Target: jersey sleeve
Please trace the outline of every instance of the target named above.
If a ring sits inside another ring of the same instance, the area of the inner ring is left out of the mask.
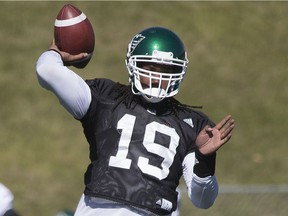
[[[36,71],[38,80],[40,85],[44,88],[51,91],[56,95],[60,102],[64,107],[74,118],[79,119],[83,118],[89,108],[91,101],[91,92],[89,87],[86,83],[82,78],[67,67],[64,66],[61,58],[60,54],[54,51],[45,51],[39,58],[36,64]]]

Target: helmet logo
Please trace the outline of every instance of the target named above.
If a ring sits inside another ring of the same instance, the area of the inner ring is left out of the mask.
[[[140,42],[145,39],[145,36],[141,35],[143,34],[138,34],[136,35],[135,35],[133,39],[131,41],[128,48],[128,52],[129,54],[133,52]]]

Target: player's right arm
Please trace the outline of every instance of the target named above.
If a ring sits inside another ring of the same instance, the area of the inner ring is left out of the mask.
[[[91,101],[91,92],[89,87],[83,79],[63,64],[63,59],[73,60],[85,57],[85,54],[81,54],[73,56],[66,53],[60,53],[58,49],[54,49],[54,43],[52,43],[51,47],[53,50],[46,51],[40,56],[36,64],[36,68],[37,76],[39,82],[42,87],[51,91],[56,95],[60,102],[70,114],[74,116],[77,120],[83,118],[87,111],[90,105]]]

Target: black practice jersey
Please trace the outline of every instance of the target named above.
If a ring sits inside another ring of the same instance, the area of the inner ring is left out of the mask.
[[[202,113],[183,106],[176,109],[168,105],[167,99],[155,104],[149,104],[143,100],[141,96],[136,96],[129,106],[120,100],[123,93],[115,88],[120,85],[110,80],[104,79],[87,80],[86,82],[90,87],[92,95],[92,99],[90,107],[85,117],[81,120],[84,130],[84,132],[90,147],[90,158],[91,162],[85,174],[85,194],[91,196],[99,197],[141,208],[148,210],[159,215],[164,215],[169,214],[176,209],[177,201],[177,195],[176,188],[182,175],[182,163],[185,156],[195,150],[195,140],[197,135],[204,126],[208,124],[213,125],[213,123]]]

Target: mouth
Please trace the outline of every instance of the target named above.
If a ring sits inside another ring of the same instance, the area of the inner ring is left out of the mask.
[[[159,88],[159,83],[152,83],[151,86],[147,84],[142,83],[142,87],[143,89],[152,88]]]

